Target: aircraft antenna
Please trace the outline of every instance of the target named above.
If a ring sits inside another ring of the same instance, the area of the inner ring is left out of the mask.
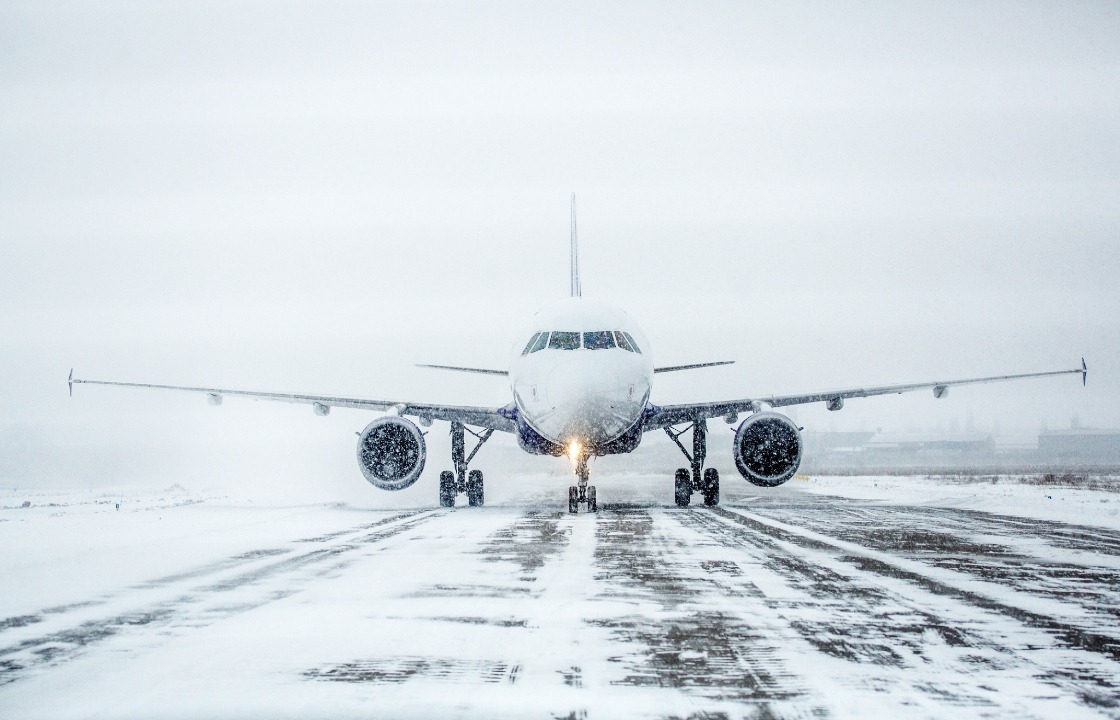
[[[570,257],[570,297],[581,297],[581,286],[579,272],[577,230],[576,213],[576,195],[572,192],[571,199],[571,234]]]

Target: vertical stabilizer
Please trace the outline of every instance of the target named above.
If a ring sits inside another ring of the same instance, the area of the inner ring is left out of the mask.
[[[570,257],[570,297],[581,297],[581,286],[579,272],[577,231],[576,214],[576,197],[574,192],[571,196],[571,234]]]

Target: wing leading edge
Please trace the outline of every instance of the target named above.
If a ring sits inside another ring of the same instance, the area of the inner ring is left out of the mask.
[[[433,420],[454,421],[504,432],[514,432],[517,424],[506,414],[506,408],[492,408],[477,406],[456,406],[336,396],[250,391],[233,389],[211,388],[79,379],[73,377],[72,370],[68,382],[72,392],[73,385],[82,384],[182,391],[208,395],[216,405],[225,396],[245,397],[256,400],[264,400],[311,405],[316,413],[325,415],[333,407],[395,412],[401,415],[415,416],[425,421]]]
[[[415,366],[424,368],[445,370],[468,373],[492,375],[505,376],[509,375],[508,371],[503,370],[480,368],[430,364],[418,364]]]
[[[1087,366],[1083,357],[1080,367],[1073,369],[953,380],[864,387],[791,395],[773,395],[714,402],[658,406],[655,411],[648,414],[643,426],[643,430],[651,430],[700,419],[734,415],[741,412],[755,412],[763,406],[774,408],[820,402],[826,402],[830,409],[841,409],[844,399],[890,394],[898,394],[925,389],[933,390],[934,396],[939,398],[945,395],[949,387],[962,385],[991,383],[1012,380],[1072,374],[1081,374],[1084,384],[1087,377]]]

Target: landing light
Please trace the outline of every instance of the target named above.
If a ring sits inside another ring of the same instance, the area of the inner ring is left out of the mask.
[[[578,462],[581,450],[581,444],[577,441],[573,441],[569,444],[568,451],[569,460],[574,463]]]

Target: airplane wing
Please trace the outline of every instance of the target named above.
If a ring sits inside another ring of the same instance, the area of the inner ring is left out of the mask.
[[[504,376],[508,376],[508,371],[492,369],[463,367],[459,366],[438,365],[432,364],[417,364],[418,367],[433,369],[438,369],[468,373],[493,375]]]
[[[654,373],[672,372],[711,367],[732,364],[736,361],[731,360],[729,361],[719,361],[673,366],[654,367]]]
[[[68,382],[72,394],[74,384],[83,384],[184,391],[208,395],[212,404],[220,404],[223,396],[236,396],[254,399],[312,405],[317,414],[326,415],[331,407],[337,407],[383,411],[393,411],[399,414],[415,416],[425,420],[459,421],[463,423],[505,432],[516,431],[516,423],[503,412],[507,409],[472,406],[456,406],[335,396],[264,392],[240,390],[92,380],[74,378],[72,370]]]
[[[1034,378],[1070,374],[1081,374],[1084,383],[1087,377],[1087,367],[1082,357],[1081,366],[1074,369],[976,378],[854,388],[790,395],[773,395],[713,402],[656,406],[653,412],[649,412],[643,424],[643,430],[653,430],[700,419],[734,415],[743,412],[755,412],[763,406],[774,408],[820,402],[824,402],[832,409],[841,409],[844,399],[890,394],[896,394],[930,388],[936,398],[943,397],[951,386],[991,383],[1017,379]]]

